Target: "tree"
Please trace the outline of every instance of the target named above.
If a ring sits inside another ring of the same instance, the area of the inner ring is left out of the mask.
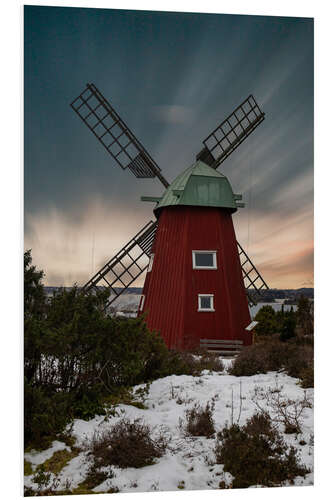
[[[293,337],[295,337],[296,319],[296,315],[293,311],[289,311],[289,312],[284,313],[284,317],[281,325],[280,334],[280,340],[282,341],[286,341]]]
[[[314,327],[313,309],[312,304],[308,298],[302,295],[298,301],[297,318],[297,332],[298,336],[305,337],[313,337]]]
[[[46,301],[46,297],[42,280],[44,276],[44,271],[36,269],[36,266],[32,265],[31,249],[24,252],[24,374],[28,384],[32,381],[40,364],[41,354],[42,353],[41,346],[44,327]]]
[[[259,336],[269,336],[279,332],[277,316],[275,310],[270,306],[267,305],[260,308],[255,317],[255,321],[258,321],[258,325],[256,327],[256,334]]]
[[[28,317],[42,318],[45,307],[45,301],[46,297],[42,280],[44,276],[44,271],[36,269],[36,266],[32,265],[31,249],[24,252],[24,314],[25,318]]]

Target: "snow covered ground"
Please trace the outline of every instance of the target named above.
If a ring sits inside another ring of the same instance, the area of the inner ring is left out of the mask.
[[[74,420],[73,433],[79,446],[96,431],[108,428],[125,416],[131,420],[141,418],[153,428],[153,434],[162,430],[170,439],[169,449],[155,464],[138,469],[132,468],[122,469],[111,466],[114,478],[104,481],[93,490],[100,493],[116,486],[122,492],[168,491],[181,489],[194,490],[217,489],[222,480],[229,485],[233,477],[220,465],[214,464],[214,452],[215,440],[202,437],[185,437],[179,426],[179,419],[184,419],[185,411],[198,401],[202,406],[214,398],[215,402],[214,415],[215,427],[217,431],[233,421],[242,425],[255,413],[256,409],[252,399],[256,386],[265,389],[278,386],[282,389],[281,394],[293,400],[302,399],[305,391],[298,384],[298,380],[283,373],[272,372],[248,377],[235,377],[223,372],[213,372],[203,371],[200,377],[186,376],[170,376],[154,381],[151,385],[144,402],[147,409],[140,409],[134,406],[122,405],[117,406],[117,414],[106,421],[105,416],[96,416],[91,421]],[[301,462],[312,471],[303,478],[296,478],[295,485],[313,485],[313,408],[306,408],[302,416],[301,434],[284,434],[285,442],[297,448]],[[69,480],[72,490],[84,480],[89,465],[86,452],[82,452],[67,464],[60,473],[58,489],[63,489]],[[55,440],[50,449],[42,452],[33,451],[25,454],[25,459],[32,463],[33,468],[42,463],[52,455],[54,451],[67,448],[65,444]],[[32,475],[24,477],[26,486],[37,488]],[[313,389],[306,389],[308,400],[313,400]],[[224,359],[225,367],[233,361]],[[285,428],[281,424],[280,431]]]

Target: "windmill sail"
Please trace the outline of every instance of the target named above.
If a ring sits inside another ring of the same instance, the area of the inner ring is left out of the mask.
[[[242,247],[238,241],[237,243],[239,256],[241,264],[244,283],[245,288],[247,291],[248,298],[251,305],[255,305],[255,298],[261,295],[261,291],[265,289],[270,289],[266,283],[253,263]]]
[[[255,129],[264,119],[265,115],[260,109],[252,94],[247,98],[223,121],[211,133],[203,142],[204,147],[197,156],[197,160],[201,160],[208,164],[214,168],[218,168],[230,155]]]
[[[144,272],[148,266],[151,249],[157,227],[157,222],[150,221],[111,259],[84,285],[83,292],[96,291],[102,288],[110,290],[111,295],[107,305],[108,306],[115,300]]]
[[[70,104],[72,108],[91,131],[111,156],[118,164],[123,169],[129,168],[136,177],[141,178],[146,178],[157,177],[166,188],[169,184],[163,176],[159,167],[140,142],[131,131],[115,110],[94,84],[87,84],[87,88]]]

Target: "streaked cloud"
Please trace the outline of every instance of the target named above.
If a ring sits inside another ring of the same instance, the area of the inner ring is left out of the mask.
[[[193,118],[194,114],[193,109],[185,106],[179,105],[162,105],[160,106],[156,106],[152,108],[151,113],[152,117],[157,121],[163,122],[169,124],[183,124],[190,123]]]
[[[85,81],[93,81],[106,96],[160,166],[165,177],[170,181],[193,162],[202,145],[202,141],[249,93],[253,93],[266,114],[265,121],[220,168],[228,177],[235,192],[242,193],[247,207],[234,216],[237,237],[272,287],[299,287],[313,280],[312,254],[313,244],[313,20],[306,19],[257,16],[216,15],[66,8],[29,7],[25,9],[25,197],[26,247],[32,247],[36,264],[45,269],[49,284],[83,283],[152,217],[152,206],[140,203],[140,195],[161,195],[164,190],[156,179],[136,179],[128,170],[123,172],[69,108],[69,102],[84,89]]]
[[[45,284],[57,286],[71,286],[76,281],[80,286],[86,282],[143,227],[142,214],[130,213],[118,205],[117,207],[100,199],[95,199],[89,203],[83,212],[77,210],[71,213],[54,208],[39,214],[26,214],[25,249],[32,248],[33,259],[46,273]],[[142,284],[142,280],[137,283]]]

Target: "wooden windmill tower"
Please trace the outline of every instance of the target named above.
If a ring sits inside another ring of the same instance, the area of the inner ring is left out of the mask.
[[[156,163],[94,84],[87,84],[86,88],[70,105],[117,163],[124,169],[128,168],[139,178],[157,177],[166,189],[162,197],[142,197],[142,201],[151,201],[156,203],[154,210],[156,220],[147,224],[84,285],[84,291],[96,290],[102,286],[111,290],[109,305],[147,269],[147,273],[138,313],[146,313],[148,327],[159,331],[169,348],[187,349],[199,346],[227,348],[238,343],[246,345],[252,343],[252,336],[248,329],[251,321],[247,302],[253,303],[255,293],[268,287],[249,257],[236,239],[231,214],[244,205],[241,201],[242,195],[234,194],[228,179],[216,170],[266,117],[251,94],[202,142],[204,146],[196,157],[196,161],[170,184],[165,179]]]

